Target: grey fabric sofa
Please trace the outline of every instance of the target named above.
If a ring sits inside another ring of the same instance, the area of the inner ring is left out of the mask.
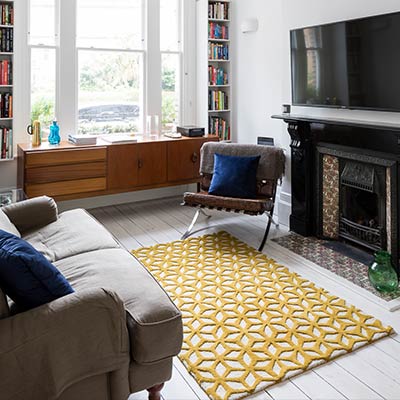
[[[180,312],[150,273],[128,252],[122,248],[105,228],[83,210],[74,210],[58,214],[56,202],[48,197],[40,197],[11,205],[0,209],[0,229],[19,234],[43,254],[63,273],[76,292],[30,311],[19,313],[14,304],[0,291],[0,398],[5,400],[53,399],[66,400],[126,400],[130,393],[148,389],[150,399],[157,399],[163,383],[170,379],[172,371],[172,358],[180,352],[182,341],[182,321]]]

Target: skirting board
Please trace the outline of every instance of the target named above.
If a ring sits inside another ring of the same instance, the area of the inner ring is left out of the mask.
[[[280,225],[289,226],[289,223],[291,211],[291,194],[287,193],[281,191],[279,195],[278,206],[278,217]]]
[[[183,195],[184,192],[189,191],[196,191],[196,184],[191,185],[184,185],[148,190],[138,191],[125,193],[114,195],[100,196],[96,197],[73,200],[58,202],[59,211],[64,211],[77,208],[92,209],[100,207],[136,202],[159,199]]]

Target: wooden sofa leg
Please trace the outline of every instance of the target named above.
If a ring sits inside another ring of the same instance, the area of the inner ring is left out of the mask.
[[[151,400],[161,400],[161,391],[164,386],[164,383],[157,385],[152,387],[152,388],[147,389],[148,393],[149,391],[149,395],[148,399]]]

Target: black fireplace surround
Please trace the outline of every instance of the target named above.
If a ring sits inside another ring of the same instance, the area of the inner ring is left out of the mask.
[[[338,240],[346,240],[360,245],[371,252],[380,248],[387,249],[387,239],[384,232],[388,232],[389,239],[392,243],[391,250],[392,260],[400,274],[399,257],[399,237],[400,215],[398,211],[400,204],[399,194],[400,160],[400,125],[328,118],[317,118],[290,114],[292,115],[275,115],[271,118],[284,120],[288,125],[288,131],[291,137],[292,211],[290,218],[290,230],[305,236],[325,237],[321,231],[321,154],[330,154],[339,160],[339,178],[340,195]],[[390,171],[390,187],[386,187],[385,170]],[[390,210],[385,210],[388,192],[391,199]],[[386,225],[390,221],[389,230]]]

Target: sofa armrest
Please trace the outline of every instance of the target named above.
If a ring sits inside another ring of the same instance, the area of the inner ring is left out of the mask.
[[[91,289],[69,295],[37,308],[0,321],[0,391],[2,399],[56,399],[69,386],[88,377],[125,368],[128,374],[129,358],[129,341],[126,324],[126,316],[123,303],[115,293],[102,289]]]
[[[37,229],[56,221],[58,218],[58,210],[56,202],[51,198],[46,196],[42,196],[23,201],[3,207],[2,209],[21,234],[23,234],[33,229]]]

